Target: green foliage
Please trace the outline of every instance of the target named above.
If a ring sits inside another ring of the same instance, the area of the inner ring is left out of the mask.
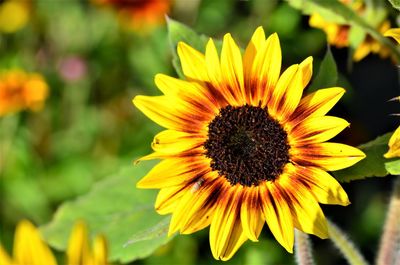
[[[400,10],[400,0],[388,0],[392,5],[393,7],[399,10]]]
[[[400,159],[387,159],[382,156],[388,151],[388,142],[392,134],[393,133],[388,133],[379,137],[374,140],[359,146],[359,147],[366,155],[366,157],[355,165],[349,168],[334,172],[334,176],[341,182],[349,182],[354,180],[363,179],[369,177],[384,177],[390,174],[400,174]]]
[[[308,89],[308,93],[316,90],[322,88],[332,87],[337,85],[338,77],[338,72],[335,60],[331,52],[331,50],[329,46],[328,45],[326,53],[321,63],[319,68],[318,73],[313,80]]]
[[[54,247],[61,250],[65,250],[67,246],[69,235],[72,227],[77,220],[81,219],[86,221],[90,229],[91,235],[101,234],[105,235],[109,243],[110,261],[127,262],[146,257],[153,253],[156,249],[171,240],[167,236],[169,221],[169,217],[161,216],[156,213],[154,209],[155,195],[156,191],[140,190],[134,187],[136,183],[155,163],[145,162],[135,166],[133,164],[122,170],[116,175],[108,178],[94,185],[90,192],[72,201],[64,203],[56,212],[52,221],[48,224],[42,227],[42,231],[47,241]]]

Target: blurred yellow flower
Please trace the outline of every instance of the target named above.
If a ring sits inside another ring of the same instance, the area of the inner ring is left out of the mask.
[[[57,263],[55,258],[49,247],[43,241],[36,227],[28,221],[24,220],[18,224],[14,238],[13,257],[8,256],[8,255],[0,244],[0,265],[56,265]],[[101,236],[97,236],[94,241],[93,250],[90,250],[88,242],[86,225],[82,222],[78,222],[74,227],[70,238],[67,253],[67,265],[107,265],[107,250],[105,238]]]
[[[44,106],[44,102],[48,95],[48,87],[45,81],[41,75],[34,73],[29,73],[19,70],[11,70],[0,73],[0,116],[26,109],[29,109],[35,111],[39,110]]]
[[[92,0],[96,3],[101,5],[110,6],[118,12],[120,21],[125,25],[135,30],[141,31],[145,31],[154,26],[159,25],[164,23],[165,19],[165,14],[169,11],[171,4],[171,0]]]
[[[384,154],[384,158],[389,158],[400,157],[400,127],[398,127],[391,137],[388,144],[389,148],[388,152]],[[400,45],[400,28],[394,28],[387,30],[384,34],[384,36],[391,37],[393,37]],[[393,99],[400,100],[400,96]]]
[[[321,15],[316,13],[316,14],[311,15],[309,22],[310,26],[316,28],[322,29],[326,34],[328,43],[338,48],[348,47],[350,45],[349,36],[350,31],[351,27],[349,24],[339,24],[325,20]],[[380,43],[371,36],[367,34],[364,39],[355,50],[353,57],[353,61],[359,61],[366,57],[370,53],[378,54],[382,58],[386,58],[390,56],[390,49]],[[356,12],[361,15],[365,12],[365,6],[362,1],[358,1],[340,0],[342,2],[352,8]],[[389,20],[384,20],[375,28],[382,33],[386,32],[390,28],[390,24]]]
[[[17,31],[23,28],[27,24],[30,15],[30,11],[29,0],[7,0],[5,1],[0,1],[0,32],[7,33],[12,33]]]

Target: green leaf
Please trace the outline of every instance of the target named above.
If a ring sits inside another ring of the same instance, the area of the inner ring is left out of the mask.
[[[400,0],[389,0],[389,1],[395,9],[396,9],[400,10]]]
[[[362,179],[368,177],[382,177],[386,176],[390,174],[400,174],[400,159],[396,158],[392,159],[387,159],[382,156],[388,151],[388,142],[390,138],[393,133],[388,133],[381,136],[372,141],[369,142],[358,147],[366,154],[366,158],[365,158],[353,166],[349,168],[334,172],[333,173],[338,180],[342,182],[348,182],[354,180]]]
[[[45,238],[51,245],[57,249],[62,250],[66,249],[70,232],[76,220],[82,219],[87,222],[92,236],[99,234],[105,235],[109,244],[109,258],[111,262],[121,262],[125,263],[138,259],[144,258],[150,255],[159,247],[167,243],[171,238],[167,237],[168,228],[170,217],[160,216],[154,211],[154,206],[156,191],[146,190],[140,190],[135,187],[137,181],[152,167],[154,163],[144,162],[136,166],[132,165],[126,168],[116,175],[108,178],[94,185],[91,191],[87,194],[77,198],[76,200],[64,203],[57,211],[50,223],[41,228]]]
[[[331,87],[335,86],[337,85],[338,77],[337,65],[332,54],[329,46],[328,45],[326,53],[320,65],[318,73],[310,85],[309,89],[308,87],[308,92],[311,92],[316,90],[320,88]]]
[[[368,23],[360,16],[355,13],[351,8],[336,0],[287,0],[289,4],[296,8],[301,9],[303,13],[309,15],[317,13],[324,17],[325,20],[341,24],[347,24],[353,26],[357,26],[361,28],[375,39],[389,48],[400,61],[400,51],[390,40],[386,38],[372,26]]]

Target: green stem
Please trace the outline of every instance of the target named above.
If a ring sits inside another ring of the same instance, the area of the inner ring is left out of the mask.
[[[398,247],[400,239],[400,179],[398,176],[394,184],[394,188],[392,196],[390,201],[387,215],[383,233],[380,244],[376,265],[386,265],[395,264],[396,259],[396,255],[398,255],[399,249]]]
[[[310,240],[308,235],[296,229],[295,230],[295,251],[296,261],[298,265],[313,265],[315,264],[313,259],[312,252],[312,248]]]
[[[342,253],[350,265],[366,265],[368,264],[365,259],[361,254],[359,250],[355,247],[354,243],[352,243],[344,232],[340,230],[337,226],[330,221],[328,221],[328,226],[329,234],[330,238],[334,244]]]

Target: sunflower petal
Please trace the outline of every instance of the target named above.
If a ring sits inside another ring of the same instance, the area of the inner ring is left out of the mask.
[[[303,121],[294,128],[293,128],[289,134],[291,146],[297,146],[304,145],[312,143],[319,143],[324,142],[332,138],[338,134],[347,127],[350,125],[346,120],[337,117],[329,116],[323,116],[321,117],[312,117]]]
[[[257,242],[263,226],[265,221],[262,213],[262,209],[258,207],[260,207],[260,202],[258,197],[259,195],[259,188],[252,188],[245,190],[243,197],[243,202],[242,202],[240,215],[241,217],[242,227],[245,235],[251,240]]]
[[[35,226],[28,221],[24,220],[18,224],[15,234],[13,250],[14,262],[18,264],[42,265],[43,264],[56,265],[56,261],[50,249],[43,241],[38,231]]]
[[[203,113],[199,113],[199,110],[193,109],[187,110],[188,104],[178,100],[177,98],[165,96],[156,96],[152,97],[144,96],[136,96],[133,101],[134,105],[140,110],[149,118],[165,128],[186,131],[200,131],[204,125],[204,120],[209,119]]]
[[[104,236],[96,236],[93,243],[93,257],[94,265],[104,265],[108,264],[108,253],[107,244],[106,240]]]
[[[394,28],[387,30],[384,34],[384,36],[388,37],[392,37],[393,38],[400,44],[400,28]]]
[[[137,188],[147,188],[151,189],[162,188],[180,185],[185,184],[191,182],[193,178],[195,178],[209,170],[209,167],[206,162],[200,160],[184,158],[170,158],[161,161],[149,171],[147,175],[140,180],[137,184]]]
[[[223,191],[220,192],[225,196],[219,199],[211,224],[210,231],[210,244],[213,255],[215,259],[227,260],[233,256],[233,255],[238,249],[247,239],[243,232],[240,222],[240,208],[238,204],[238,195],[241,191],[230,191],[230,186]]]
[[[280,44],[278,36],[276,33],[270,35],[260,50],[256,55],[254,59],[251,76],[250,78],[258,81],[253,87],[254,90],[252,94],[254,102],[258,103],[259,101],[263,101],[262,104],[268,101],[271,95],[273,89],[278,81],[281,69],[282,57]]]
[[[339,170],[353,165],[361,160],[365,158],[365,154],[360,150],[351,146],[343,144],[326,142],[327,143],[322,143],[312,144],[304,146],[291,149],[291,154],[292,160],[300,165],[305,166],[317,166],[329,171]]]
[[[172,212],[175,210],[178,203],[181,198],[185,193],[186,187],[186,185],[182,185],[180,186],[176,186],[164,188],[160,189],[156,199],[155,206],[156,212],[162,215],[164,215]]]
[[[230,91],[232,95],[236,100],[238,106],[242,104],[244,100],[244,82],[243,71],[242,58],[241,53],[239,48],[234,41],[230,34],[226,34],[223,40],[223,44],[221,54],[221,64],[222,76],[224,84],[228,85]]]
[[[204,112],[217,113],[219,109],[219,103],[215,99],[213,95],[208,90],[198,83],[182,80],[162,74],[157,74],[154,81],[157,87],[167,96],[177,97],[195,107],[202,109]]]
[[[288,86],[286,90],[280,99],[280,102],[277,111],[278,119],[283,119],[286,121],[295,110],[297,107],[301,99],[303,91],[303,77],[302,68],[299,67],[296,73],[293,77]]]
[[[329,238],[328,233],[327,223],[324,215],[319,205],[316,201],[314,197],[310,194],[308,190],[304,189],[292,189],[290,190],[294,211],[293,210],[294,223],[295,227],[304,232],[309,234],[313,234],[323,239]]]
[[[261,193],[263,212],[266,221],[272,233],[276,239],[288,252],[293,253],[294,235],[294,228],[290,208],[283,195],[281,191],[277,190],[273,183],[267,183],[267,187],[263,187]]]
[[[80,265],[87,264],[90,257],[88,238],[88,233],[86,225],[82,221],[78,221],[74,226],[70,237],[68,242],[67,255],[69,265]]]
[[[326,204],[335,204],[345,206],[349,205],[350,203],[349,199],[346,193],[337,180],[328,173],[321,169],[316,167],[296,167],[296,171],[295,176],[297,182],[302,183],[302,185],[308,188],[314,195],[318,202]]]
[[[204,81],[209,81],[206,66],[205,59],[204,55],[190,46],[183,42],[179,42],[177,50],[178,54],[181,64],[184,75],[189,79]]]
[[[204,228],[210,224],[218,197],[218,191],[221,184],[217,183],[207,182],[203,179],[200,179],[192,185],[192,188],[185,193],[174,211],[170,224],[169,235],[171,235],[180,229],[182,234],[188,234]],[[206,183],[201,184],[202,182]]]
[[[268,106],[269,110],[274,117],[279,116],[279,109],[280,105],[283,100],[283,96],[290,85],[292,81],[296,75],[298,69],[298,65],[296,64],[295,64],[286,69],[279,79],[275,88],[272,93],[272,95],[270,101],[268,102]]]
[[[315,92],[308,95],[301,100],[299,105],[295,111],[290,118],[290,123],[292,127],[293,127],[303,120],[307,118],[324,116],[339,100],[343,95],[345,91],[343,88],[337,87],[332,88],[320,89]]]
[[[210,38],[206,46],[205,60],[206,62],[207,71],[210,81],[216,86],[220,84],[222,80],[222,77],[221,66],[217,50],[214,43],[212,39]]]
[[[152,143],[152,149],[156,152],[170,154],[178,154],[183,152],[200,146],[204,141],[201,137],[194,134],[187,133],[179,131],[171,130],[164,130],[156,135]]]
[[[261,49],[266,40],[265,38],[265,34],[263,29],[261,26],[256,29],[245,51],[243,58],[244,77],[245,83],[245,87],[249,90],[247,91],[246,92],[246,102],[248,103],[252,103],[256,104],[258,103],[252,101],[251,93],[252,93],[251,89],[248,89],[252,87],[252,83],[257,79],[253,78],[252,80],[251,71],[253,66],[254,60],[257,54]]]
[[[11,258],[4,249],[2,245],[0,243],[0,264],[9,265],[13,265],[12,263]]]
[[[303,78],[303,82],[302,80],[303,88],[305,88],[306,87],[311,79],[313,72],[313,58],[312,56],[308,56],[299,66],[301,70],[302,68]]]
[[[389,149],[387,153],[383,154],[385,158],[389,158],[400,157],[400,127],[398,127],[393,134],[390,139],[388,145],[389,145]]]

